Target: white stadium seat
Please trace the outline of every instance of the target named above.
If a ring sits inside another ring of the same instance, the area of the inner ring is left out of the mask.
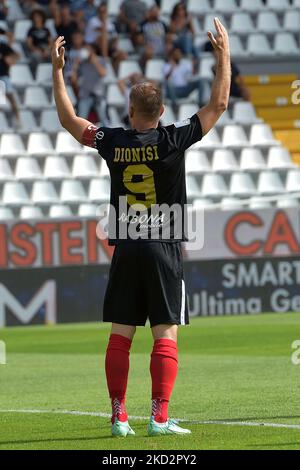
[[[186,153],[186,159],[185,157],[186,165],[186,170],[187,174],[204,174],[211,171],[211,166],[207,156],[205,152],[198,151],[196,150],[188,150]]]
[[[241,0],[240,9],[242,10],[251,12],[256,13],[265,9],[265,4],[264,6],[263,0]]]
[[[162,117],[161,118],[161,122],[163,126],[168,126],[175,123],[176,122],[176,118],[173,110],[171,106],[167,105],[165,105],[165,111]]]
[[[41,208],[33,206],[25,206],[21,208],[19,217],[20,217],[21,220],[43,219],[44,217],[44,215],[41,209]]]
[[[36,80],[39,85],[47,86],[52,85],[52,65],[47,63],[43,63],[38,65],[36,75]]]
[[[110,105],[124,108],[126,101],[124,96],[121,92],[119,86],[116,84],[110,84],[109,86],[108,84],[107,95],[107,101],[108,105]]]
[[[57,157],[53,156],[47,156],[44,171],[44,175],[46,179],[53,180],[59,180],[57,181],[63,180],[71,176],[71,173],[67,163],[64,157],[60,156]]]
[[[262,121],[257,117],[255,109],[252,103],[243,101],[239,101],[234,104],[233,115],[233,120],[238,123],[247,125],[256,123]]]
[[[260,149],[247,148],[243,148],[241,154],[240,167],[241,171],[250,172],[259,172],[266,169],[267,167],[262,153]]]
[[[286,11],[284,16],[283,29],[286,31],[290,31],[295,33],[299,33],[300,29],[300,11],[289,10],[291,11]]]
[[[241,197],[248,197],[253,195],[256,194],[256,188],[254,183],[250,175],[251,174],[243,173],[234,173],[231,178],[230,185],[230,194],[234,196]]]
[[[199,106],[198,106],[194,104],[182,104],[179,109],[179,114],[178,118],[179,122],[181,122],[191,118],[191,117],[199,111]]]
[[[262,32],[271,33],[273,33],[278,32],[282,30],[278,17],[276,13],[271,11],[266,11],[268,12],[260,12],[258,16],[257,23],[257,29]]]
[[[290,170],[288,173],[286,183],[286,190],[289,192],[300,192],[300,170],[298,169],[294,169],[296,170]]]
[[[211,31],[215,32],[214,20],[216,16],[214,13],[210,13],[212,14],[208,14],[205,16],[204,25],[204,31]],[[218,17],[219,19],[226,28],[228,28],[227,22],[223,14],[218,14]]]
[[[212,69],[215,64],[215,60],[214,57],[210,56],[206,57],[203,57],[200,62],[199,71],[199,75],[200,75],[202,79],[213,80],[214,78],[213,70]]]
[[[54,151],[53,146],[50,139],[49,135],[46,133],[36,132],[34,132],[29,135],[29,138],[27,148],[29,154],[37,157],[39,156],[43,156],[48,155],[55,152]]]
[[[204,149],[202,148],[211,149],[221,147],[221,143],[219,135],[216,129],[214,128],[208,132],[200,142],[198,142],[191,147],[191,149]]]
[[[237,9],[237,4],[236,0],[225,0],[227,1],[221,0],[214,0],[214,8],[213,6],[214,11],[219,12],[223,12],[221,13],[227,14],[235,12]]]
[[[125,60],[120,63],[118,77],[119,75],[119,79],[123,79],[131,75],[132,74],[137,73],[141,74],[142,72],[140,67],[137,61],[129,60]]]
[[[111,105],[108,109],[108,115],[111,128],[112,127],[124,127],[124,125],[122,121],[118,111],[116,107],[112,106]]]
[[[2,204],[9,206],[14,206],[19,207],[25,204],[30,204],[30,199],[25,187],[23,183],[17,182],[6,182],[3,189]]]
[[[67,180],[62,183],[62,184],[60,196],[61,201],[64,203],[70,203],[68,204],[75,203],[73,204],[81,203],[86,201],[86,194],[83,186],[81,182],[74,180]]]
[[[161,59],[152,59],[147,61],[145,75],[149,80],[153,80],[161,82],[164,80],[163,70],[164,64],[165,62]]]
[[[231,150],[221,149],[214,151],[212,167],[213,171],[223,173],[230,173],[234,171],[238,171],[239,169],[239,165],[234,154]]]
[[[272,203],[265,198],[261,197],[252,197],[250,201],[249,208],[253,210],[267,209],[272,207]]]
[[[4,207],[0,207],[0,221],[7,221],[14,220],[15,218],[15,216],[11,208]]]
[[[52,205],[50,208],[49,212],[49,216],[53,219],[63,219],[68,218],[73,216],[71,209],[69,206],[59,204],[57,205]]]
[[[243,127],[238,125],[227,125],[229,126],[225,126],[224,130],[223,139],[223,145],[227,147],[244,147],[248,145],[249,145],[248,139],[247,136]]]
[[[22,110],[20,111],[20,115],[21,127],[20,132],[25,132],[29,133],[32,132],[36,132],[38,129],[38,125],[36,121],[36,119],[32,111],[26,110]]]
[[[24,64],[16,64],[11,67],[10,72],[10,77],[12,82],[16,87],[20,87],[25,88],[25,87],[33,84],[34,80],[33,76],[28,65]]]
[[[252,33],[255,31],[255,27],[252,19],[250,15],[250,14],[243,12],[237,12],[232,15],[231,24],[231,33],[236,33],[240,35],[242,35]]]
[[[101,161],[100,170],[100,177],[103,178],[110,178],[110,172],[107,163],[103,160]]]
[[[56,146],[55,148],[57,153],[64,155],[71,155],[78,154],[83,151],[83,149],[82,145],[80,145],[78,141],[73,138],[72,135],[67,132],[62,131],[58,133],[56,141]]]
[[[24,181],[32,181],[39,180],[43,179],[43,175],[40,167],[37,160],[34,158],[24,157],[20,157],[17,161],[15,172],[15,176],[17,180]]]
[[[16,41],[25,42],[28,32],[31,27],[32,23],[30,19],[22,19],[20,20],[15,22],[14,31],[14,37]]]
[[[78,209],[78,216],[83,217],[91,218],[95,218],[97,215],[97,205],[91,204],[81,204]]]
[[[300,54],[300,50],[298,46],[295,38],[293,34],[292,33],[288,33],[284,32],[286,33],[280,33],[276,34],[274,45],[274,49],[276,53],[276,54],[287,55],[298,55]]]
[[[8,132],[12,130],[9,125],[6,115],[1,111],[0,114],[0,126],[1,132]]]
[[[46,206],[57,203],[59,202],[59,198],[53,183],[45,181],[39,181],[41,182],[36,182],[33,184],[32,195],[32,202],[38,205],[46,205]]]
[[[224,197],[228,195],[228,189],[225,182],[224,178],[220,175],[214,174],[208,174],[203,177],[202,192],[202,196],[215,199],[216,198],[220,198]]]
[[[263,195],[276,195],[284,192],[284,187],[282,182],[277,172],[272,171],[269,171],[265,172],[261,172],[259,176],[258,185],[258,192]]]
[[[40,126],[42,130],[51,133],[56,133],[63,130],[63,129],[60,123],[56,109],[55,110],[49,109],[47,110],[43,110],[41,117],[41,126]]]
[[[50,105],[47,95],[44,89],[40,87],[27,87],[25,91],[24,102],[24,104],[25,108],[35,110],[41,110],[41,109],[49,107]]]
[[[27,154],[22,140],[20,136],[15,134],[2,134],[0,146],[0,156],[15,157],[23,155]]]
[[[187,195],[188,201],[190,201],[201,197],[201,189],[197,181],[197,179],[195,176],[189,175],[186,178],[187,191]]]
[[[188,3],[188,10],[191,14],[199,16],[211,12],[212,8],[209,2],[209,0],[200,0],[202,1],[196,0],[189,0]]]
[[[230,197],[225,197],[227,198],[223,198],[221,202],[221,209],[226,211],[230,211],[241,210],[245,207],[241,204],[241,200],[239,199],[234,198]]]
[[[241,40],[239,36],[237,35],[230,35],[230,48],[232,56],[244,56],[246,53],[246,49],[245,49]]]
[[[271,169],[290,169],[294,167],[295,167],[290,154],[287,149],[286,149],[282,147],[273,147],[269,149],[268,160],[268,168]]]
[[[215,202],[210,199],[204,198],[197,198],[199,199],[194,199],[193,204],[193,208],[197,210],[201,210],[210,208],[214,203]]]
[[[99,170],[97,165],[93,157],[86,155],[83,156],[79,155],[74,158],[72,173],[73,177],[73,178],[82,179],[88,179],[88,180],[99,175]]]
[[[261,147],[268,146],[274,146],[278,143],[277,142],[274,138],[271,127],[269,125],[265,124],[256,124],[251,127],[250,137],[250,141],[253,146],[263,146]]]
[[[1,182],[5,182],[10,180],[14,180],[14,175],[12,169],[8,160],[4,158],[0,158],[0,180]]]
[[[20,2],[17,0],[9,0],[6,2],[8,6],[8,13],[6,18],[8,22],[14,22],[18,20],[20,20],[24,18],[24,14],[21,7]]]
[[[110,184],[108,180],[109,179],[103,178],[95,179],[91,180],[90,184],[89,191],[88,199],[93,202],[98,202],[100,203],[105,202],[109,202],[110,198]]]
[[[277,200],[277,207],[281,209],[298,208],[299,208],[300,205],[299,200],[291,195],[287,195]]]
[[[247,49],[248,53],[255,56],[271,56],[273,55],[273,51],[271,48],[270,43],[266,35],[259,33],[255,33],[248,36]]]
[[[266,5],[267,8],[273,10],[281,12],[288,10],[290,8],[290,4],[289,0],[267,0]]]
[[[163,15],[167,15],[169,16],[171,14],[174,7],[178,2],[178,0],[162,0],[161,5],[161,14]]]
[[[108,14],[111,16],[115,16],[119,15],[121,5],[123,1],[124,0],[109,0],[108,3]]]

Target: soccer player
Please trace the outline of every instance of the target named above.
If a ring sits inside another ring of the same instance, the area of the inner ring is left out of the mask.
[[[165,434],[186,434],[191,431],[182,428],[168,416],[168,407],[178,371],[178,355],[177,342],[178,326],[189,323],[184,282],[181,243],[187,238],[174,227],[181,218],[179,207],[183,212],[186,204],[185,162],[184,157],[186,149],[198,141],[212,129],[228,106],[231,80],[230,51],[228,33],[217,17],[215,21],[216,35],[208,31],[208,36],[216,52],[217,58],[217,68],[209,103],[188,120],[166,127],[159,127],[159,121],[164,109],[161,90],[152,83],[140,83],[131,88],[129,114],[132,130],[97,128],[89,122],[76,116],[66,91],[62,70],[64,66],[64,37],[59,37],[56,41],[52,52],[54,92],[59,117],[62,125],[82,144],[96,148],[109,167],[111,178],[111,204],[121,216],[115,218],[115,226],[111,225],[110,242],[115,248],[104,306],[104,321],[113,323],[106,355],[106,371],[107,383],[112,406],[112,435],[125,437],[134,433],[129,424],[125,403],[131,346],[137,326],[144,326],[149,318],[154,342],[150,367],[152,382],[152,414],[148,430],[150,436]],[[126,198],[126,210],[135,209],[136,215],[126,215],[122,209],[122,198]],[[156,205],[160,206],[159,218],[151,217],[150,212]],[[162,207],[176,207],[169,215]],[[128,231],[124,237],[124,223]],[[171,229],[165,231],[166,225]]]

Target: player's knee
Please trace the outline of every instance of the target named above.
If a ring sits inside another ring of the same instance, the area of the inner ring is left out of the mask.
[[[178,330],[178,326],[176,325],[159,325],[152,328],[153,339],[156,340],[154,341],[161,339],[169,339],[174,341],[177,342]]]
[[[123,325],[119,324],[113,323],[111,333],[114,334],[118,335],[123,336],[131,340],[132,340],[134,336],[136,331],[136,327],[134,326]]]

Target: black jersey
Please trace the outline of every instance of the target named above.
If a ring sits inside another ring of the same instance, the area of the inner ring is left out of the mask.
[[[187,199],[186,191],[185,152],[190,146],[202,139],[202,129],[198,115],[194,115],[191,119],[169,126],[144,131],[128,130],[121,128],[89,128],[85,134],[84,139],[85,144],[96,148],[107,164],[111,175],[111,205],[115,210],[110,212],[109,236],[110,244],[116,244],[123,240],[156,240],[172,242],[177,241],[186,241],[185,214]]]

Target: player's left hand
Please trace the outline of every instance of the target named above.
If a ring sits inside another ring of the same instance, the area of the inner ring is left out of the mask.
[[[214,18],[214,22],[217,33],[216,37],[211,31],[208,32],[208,36],[217,55],[219,56],[225,54],[230,54],[230,49],[228,32],[224,26],[218,18]]]
[[[65,48],[63,47],[66,43],[63,36],[59,36],[54,43],[52,50],[51,57],[52,55],[52,60],[53,68],[60,70],[64,68],[65,64]]]

